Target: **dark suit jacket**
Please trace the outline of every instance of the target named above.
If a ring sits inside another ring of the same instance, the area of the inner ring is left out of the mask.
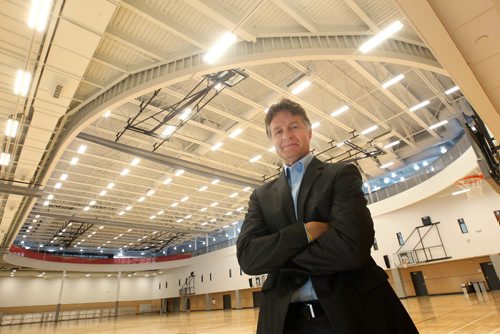
[[[360,173],[354,165],[341,163],[325,164],[314,158],[305,172],[298,195],[296,220],[290,188],[284,175],[255,190],[250,197],[249,208],[237,244],[237,257],[243,271],[249,275],[270,274],[262,288],[262,299],[257,332],[268,334],[282,333],[284,321],[292,293],[310,277],[319,300],[329,320],[337,333],[418,333],[413,323],[387,281],[387,274],[371,259],[370,252],[374,236],[373,223],[361,188],[362,184]],[[314,220],[328,222],[331,226],[330,230],[312,242],[308,242],[303,223]]]

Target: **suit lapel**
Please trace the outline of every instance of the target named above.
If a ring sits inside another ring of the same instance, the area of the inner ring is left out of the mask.
[[[281,198],[282,207],[286,215],[291,223],[297,222],[295,215],[293,201],[291,194],[291,191],[284,173],[281,173],[277,181],[277,185],[278,189],[277,193]]]
[[[324,165],[321,161],[316,158],[313,158],[308,167],[303,177],[299,191],[297,205],[297,218],[299,222],[304,222],[304,210],[305,202],[315,180],[322,172]]]

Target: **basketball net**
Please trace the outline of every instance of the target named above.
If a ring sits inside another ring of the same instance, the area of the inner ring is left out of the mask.
[[[462,178],[454,183],[462,190],[452,193],[456,195],[463,193],[467,193],[468,200],[481,197],[485,197],[482,190],[482,185],[483,175],[473,175]]]

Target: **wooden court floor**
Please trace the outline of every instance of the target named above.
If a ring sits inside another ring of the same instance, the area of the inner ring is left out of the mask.
[[[192,312],[163,315],[143,315],[114,318],[63,321],[58,323],[49,323],[6,326],[0,327],[0,334],[115,334],[134,334],[138,333],[157,334],[202,334],[225,333],[244,334],[255,333],[258,309],[245,309],[241,310]],[[480,300],[474,295],[468,300],[461,295],[407,298],[403,302],[421,333],[439,333],[490,334],[495,333],[500,334],[500,292],[488,293],[486,300]]]

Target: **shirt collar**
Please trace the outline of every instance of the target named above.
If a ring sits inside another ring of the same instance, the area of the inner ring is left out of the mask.
[[[292,169],[297,166],[300,165],[303,167],[303,171],[305,171],[310,163],[312,161],[313,157],[312,153],[308,153],[308,154],[304,156],[304,157],[297,161],[293,164],[291,166],[285,165],[284,169],[285,173],[285,175],[289,175],[290,171],[288,170]]]

